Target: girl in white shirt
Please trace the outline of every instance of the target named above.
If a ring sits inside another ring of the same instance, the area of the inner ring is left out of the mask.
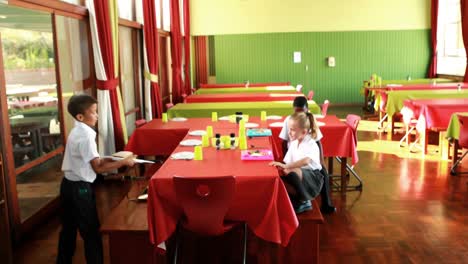
[[[282,178],[285,183],[296,213],[300,213],[312,209],[310,200],[319,195],[323,184],[324,177],[320,171],[322,169],[320,157],[320,151],[315,141],[317,134],[317,126],[314,118],[311,113],[297,112],[290,116],[288,123],[288,135],[291,141],[290,145],[284,159],[284,163],[276,162],[271,162],[270,165],[275,166],[283,170],[284,176]]]

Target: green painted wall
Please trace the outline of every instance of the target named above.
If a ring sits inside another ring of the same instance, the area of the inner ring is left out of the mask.
[[[306,95],[311,88],[315,93],[314,99],[319,102],[328,99],[333,103],[359,103],[363,101],[360,91],[363,80],[367,80],[372,73],[377,73],[385,79],[405,79],[409,74],[413,78],[422,78],[426,76],[430,55],[430,30],[423,29],[419,30],[385,31],[314,32],[225,35],[215,35],[216,83],[238,83],[247,80],[251,82],[269,82],[290,81],[294,85],[300,83],[304,85],[303,91]],[[302,55],[302,63],[293,63],[293,51],[300,51]],[[327,66],[326,59],[329,55],[335,57],[336,67],[332,68]]]

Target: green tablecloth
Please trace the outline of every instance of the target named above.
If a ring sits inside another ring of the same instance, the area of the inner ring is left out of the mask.
[[[446,134],[446,138],[450,139],[454,139],[458,140],[459,138],[460,128],[460,124],[457,116],[460,115],[468,116],[468,112],[465,112],[461,113],[456,113],[452,114],[451,118]]]
[[[239,88],[215,88],[199,89],[194,93],[197,94],[212,94],[233,93],[273,93],[292,92],[297,90],[294,87],[290,86],[273,86],[269,87],[261,87]]]
[[[386,109],[388,116],[392,116],[397,113],[402,109],[404,100],[413,99],[440,99],[463,98],[468,98],[468,90],[464,90],[460,91],[456,90],[411,90],[409,91],[390,91],[387,93],[388,99],[387,97]]]
[[[403,84],[401,85],[410,84],[423,84],[432,83],[433,79],[434,80],[438,83],[446,83],[455,82],[454,80],[450,79],[440,78],[436,78],[432,79],[426,78],[428,79],[423,79],[403,80],[382,80],[382,85],[384,86],[390,84]]]
[[[271,102],[234,102],[212,103],[195,103],[185,104],[181,103],[174,106],[168,110],[168,118],[179,117],[211,117],[211,112],[217,112],[219,117],[235,114],[235,112],[241,112],[250,116],[260,116],[261,111],[266,111],[268,115],[279,115],[284,116],[292,114],[293,112],[292,102],[288,101],[275,101]],[[308,102],[310,112],[318,115],[321,111],[319,106],[312,100]]]

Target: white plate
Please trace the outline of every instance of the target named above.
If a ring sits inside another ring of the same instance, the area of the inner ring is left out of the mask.
[[[282,116],[276,115],[269,115],[271,116],[267,116],[266,119],[269,120],[278,120],[282,119]]]
[[[268,125],[271,127],[283,127],[283,124],[285,123],[281,122],[275,122]]]
[[[180,142],[180,145],[185,146],[197,146],[202,144],[202,141],[201,140],[193,139],[186,139],[188,140],[184,140]]]
[[[324,116],[320,114],[314,114],[312,115],[316,118],[324,118]]]
[[[187,134],[194,136],[201,136],[206,135],[206,131],[204,130],[195,130],[191,131]]]
[[[192,160],[194,157],[194,153],[192,152],[179,152],[171,155],[172,160],[173,159],[180,160]]]
[[[144,201],[148,199],[148,194],[141,194],[143,195],[139,195],[137,199],[141,201]]]
[[[245,123],[245,128],[252,128],[257,127],[260,125],[256,123]]]
[[[323,126],[326,124],[323,122],[318,121],[316,122],[317,126],[320,126],[318,127]]]
[[[219,117],[218,120],[225,121],[229,121],[230,120],[230,116],[221,116],[223,117]]]
[[[188,121],[187,120],[187,118],[181,117],[174,117],[176,118],[172,118],[171,121],[180,122]]]

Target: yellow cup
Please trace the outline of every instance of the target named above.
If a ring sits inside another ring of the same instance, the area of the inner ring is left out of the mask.
[[[205,147],[209,147],[210,145],[209,138],[207,134],[206,134],[202,136],[202,146]]]
[[[247,148],[247,140],[245,136],[245,135],[243,136],[239,136],[239,149],[244,150],[248,149]]]
[[[168,114],[166,113],[162,113],[162,122],[165,122],[163,123],[168,122]]]
[[[222,141],[224,144],[224,148],[227,149],[231,147],[230,137],[228,136],[222,136]]]
[[[212,122],[217,122],[218,121],[218,117],[217,112],[212,112],[211,116]]]
[[[261,116],[260,114],[261,118],[261,121],[265,121],[267,117],[267,115],[266,111],[261,111]]]
[[[211,126],[207,126],[206,129],[207,134],[206,134],[209,138],[213,137],[213,127]]]
[[[200,146],[195,146],[194,151],[194,160],[203,160],[203,154],[202,147]]]

